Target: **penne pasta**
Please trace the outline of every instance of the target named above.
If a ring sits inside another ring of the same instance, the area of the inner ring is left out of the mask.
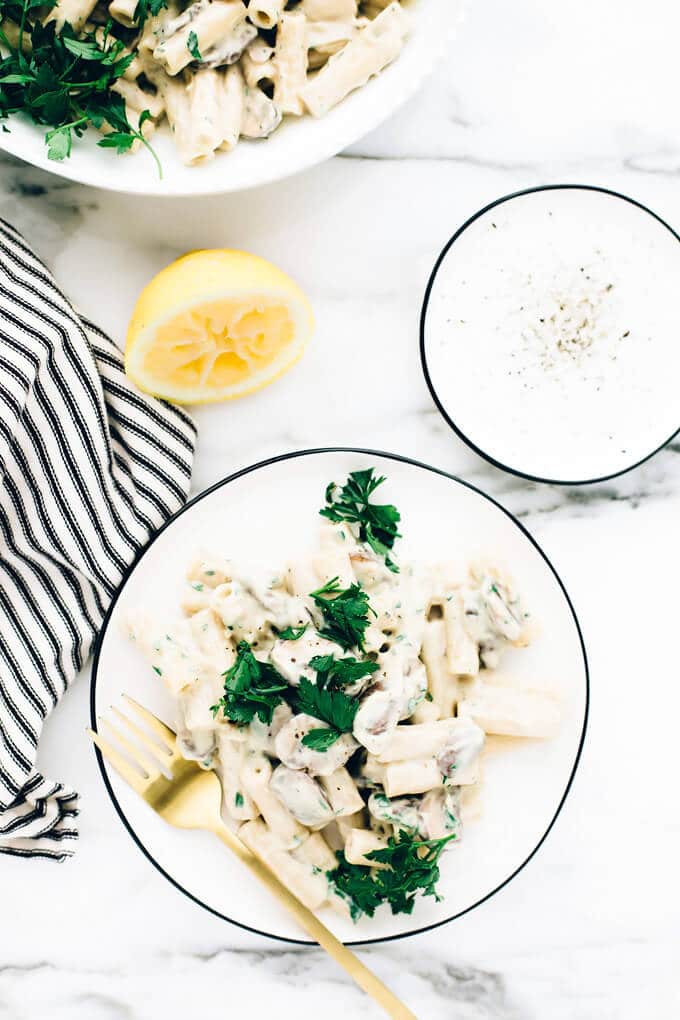
[[[369,859],[366,855],[374,851],[384,849],[387,845],[387,841],[371,831],[359,829],[351,829],[347,837],[345,848],[345,858],[351,864],[380,869],[387,866]]]
[[[320,781],[335,817],[350,816],[364,809],[364,802],[352,777],[345,767],[341,767],[327,776],[321,776]]]
[[[560,717],[559,703],[552,696],[536,691],[524,691],[489,685],[477,690],[471,697],[461,702],[459,708],[459,715],[474,720],[486,733],[506,736],[544,738],[553,736],[559,727]]]
[[[301,115],[304,111],[301,94],[306,83],[308,58],[307,25],[304,14],[296,12],[282,14],[278,27],[274,60],[275,70],[274,102],[283,114]]]
[[[299,823],[285,805],[284,806],[269,785],[272,775],[271,765],[265,755],[251,755],[241,767],[241,782],[261,813],[270,830],[274,833],[284,848],[291,849],[301,844],[309,834],[307,829]]]
[[[257,28],[268,30],[274,28],[279,21],[286,4],[287,0],[249,0],[248,11],[248,18]]]
[[[399,3],[393,2],[362,30],[338,53],[334,55],[322,69],[307,85],[302,95],[303,102],[311,114],[317,117],[324,115],[351,92],[360,87],[397,57],[403,46],[407,32],[407,17]]]
[[[346,22],[354,20],[358,14],[357,0],[302,0],[300,8],[305,17],[310,21],[342,21]]]
[[[328,894],[328,881],[323,873],[315,873],[314,868],[306,861],[299,860],[282,848],[279,840],[275,834],[268,829],[266,824],[259,819],[247,822],[238,829],[238,834],[241,839],[297,897],[309,909],[316,910],[326,901]]]
[[[171,77],[176,75],[196,58],[195,54],[206,52],[222,38],[230,33],[238,23],[244,20],[246,9],[241,0],[198,0],[173,22],[165,25],[162,41],[153,50],[153,58]]]

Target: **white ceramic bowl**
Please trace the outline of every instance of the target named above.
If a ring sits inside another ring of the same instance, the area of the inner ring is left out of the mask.
[[[440,889],[444,899],[418,899],[413,915],[392,916],[386,907],[355,925],[331,911],[324,911],[324,921],[344,941],[364,942],[400,937],[436,926],[473,908],[503,886],[536,852],[556,818],[571,783],[583,741],[588,703],[588,680],[585,653],[576,617],[559,578],[533,539],[504,509],[472,486],[434,469],[391,455],[355,450],[320,450],[280,457],[240,472],[200,495],[171,521],[144,552],[117,595],[103,629],[94,664],[91,693],[92,724],[127,692],[171,723],[174,715],[170,700],[158,678],[124,634],[125,614],[141,604],[176,617],[186,564],[202,549],[218,550],[246,564],[274,565],[308,551],[314,545],[326,483],[369,465],[388,477],[380,496],[398,505],[402,514],[401,558],[433,562],[485,554],[510,567],[541,629],[540,637],[527,649],[509,651],[504,664],[528,680],[551,681],[561,693],[563,714],[559,735],[550,741],[514,741],[509,749],[488,758],[485,769],[481,818],[467,825],[462,843],[442,858]],[[208,910],[250,930],[291,941],[301,941],[299,929],[273,899],[212,834],[171,829],[142,802],[98,756],[102,776],[120,818],[143,852],[176,887]]]
[[[472,216],[452,237],[436,263],[427,288],[421,319],[421,354],[426,381],[444,418],[469,445],[497,466],[530,479],[558,484],[584,484],[605,480],[636,467],[673,438],[680,422],[677,382],[680,377],[680,314],[675,296],[680,265],[680,236],[662,220],[631,198],[597,187],[569,184],[534,188],[501,198]]]
[[[154,135],[153,144],[163,165],[163,177],[160,181],[154,162],[146,151],[123,156],[97,146],[97,133],[91,129],[74,146],[70,158],[61,162],[49,161],[44,140],[45,129],[15,116],[6,122],[11,132],[0,132],[0,147],[32,164],[69,179],[109,190],[148,195],[186,196],[224,193],[242,190],[289,176],[333,156],[375,128],[416,92],[425,77],[448,49],[463,12],[464,0],[412,0],[406,4],[412,23],[412,31],[400,57],[381,74],[351,95],[324,118],[285,118],[283,125],[267,140],[241,143],[230,153],[220,153],[206,165],[190,168],[182,165],[176,154],[167,125]]]

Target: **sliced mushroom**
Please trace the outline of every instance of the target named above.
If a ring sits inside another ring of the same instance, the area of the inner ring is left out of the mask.
[[[304,771],[291,769],[284,765],[278,765],[273,773],[270,782],[270,787],[275,794],[301,824],[312,829],[321,829],[335,818],[332,809],[320,785]]]
[[[241,135],[248,139],[256,139],[268,137],[280,124],[282,117],[281,112],[272,101],[259,88],[248,90],[245,99],[243,117],[241,127]]]
[[[379,754],[382,749],[389,739],[390,735],[398,723],[401,715],[401,700],[399,696],[388,690],[375,690],[362,701],[355,717],[353,731],[356,740],[365,747],[373,754]]]
[[[396,798],[391,800],[383,793],[375,792],[369,797],[368,808],[370,815],[379,822],[388,823],[397,829],[405,831],[413,835],[419,833],[421,826],[421,820],[419,812],[420,804],[420,797],[410,797]]]
[[[257,36],[257,29],[245,19],[233,29],[224,39],[220,40],[201,54],[201,65],[212,68],[216,68],[236,63],[246,48]]]
[[[485,738],[484,730],[469,718],[458,718],[444,746],[436,756],[436,762],[441,772],[444,777],[455,782],[455,776],[473,763],[477,758],[483,747]]]
[[[433,790],[424,795],[420,803],[420,832],[424,839],[439,839],[453,835],[459,840],[462,834],[462,826],[460,808],[460,788],[456,787]]]

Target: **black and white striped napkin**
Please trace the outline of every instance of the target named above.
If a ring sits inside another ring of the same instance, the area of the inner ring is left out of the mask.
[[[88,658],[107,607],[129,564],[155,531],[185,500],[189,489],[196,429],[184,411],[138,393],[125,378],[121,353],[107,336],[75,313],[46,268],[12,227],[0,220],[0,853],[64,859],[78,834],[73,824],[77,801],[76,791],[41,776],[36,769],[37,748],[44,720]]]

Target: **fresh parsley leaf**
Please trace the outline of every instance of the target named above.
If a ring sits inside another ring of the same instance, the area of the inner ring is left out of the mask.
[[[438,863],[445,846],[452,840],[456,838],[455,834],[436,840],[421,840],[401,830],[395,837],[391,837],[386,848],[370,852],[368,858],[389,867],[371,872],[364,867],[348,864],[342,852],[338,853],[339,866],[336,870],[327,872],[327,876],[340,895],[349,901],[353,920],[365,913],[371,918],[381,903],[389,903],[393,914],[413,912],[416,895],[431,896],[439,900],[436,888],[440,875]]]
[[[287,682],[271,664],[260,662],[255,657],[248,642],[242,641],[238,644],[236,660],[233,666],[224,673],[224,695],[217,704],[210,708],[215,717],[221,709],[226,718],[240,726],[251,723],[255,715],[266,725],[270,726],[275,708],[282,702],[281,693],[288,688]]]
[[[341,734],[339,731],[333,728],[319,728],[310,731],[302,737],[302,744],[316,751],[325,752],[340,738]]]
[[[281,640],[297,640],[306,632],[308,624],[306,624],[296,628],[289,626],[279,631],[278,636]]]
[[[373,468],[350,473],[345,484],[341,488],[332,482],[327,486],[325,495],[326,505],[319,513],[334,522],[345,521],[358,526],[360,541],[367,543],[377,554],[384,557],[386,566],[395,574],[400,570],[390,556],[396,538],[400,537],[398,527],[401,517],[397,508],[390,504],[381,505],[369,502],[371,495],[385,480],[385,476],[375,477]]]
[[[197,34],[193,31],[191,31],[188,36],[187,43],[187,47],[193,58],[197,61],[202,61],[202,56],[199,47]]]
[[[120,132],[111,132],[97,142],[98,146],[115,148],[118,153],[128,151],[134,143],[135,139],[133,135]]]
[[[320,688],[303,677],[300,682],[295,700],[296,711],[312,716],[325,722],[339,734],[347,732],[351,732],[356,714],[359,707],[359,701],[348,696],[341,691],[335,691]]]
[[[70,156],[72,143],[71,126],[66,125],[55,129],[46,133],[45,139],[47,144],[48,158],[54,161],[61,161]]]
[[[317,686],[321,688],[328,688],[337,689],[351,685],[371,675],[380,668],[378,664],[368,659],[360,660],[350,657],[336,659],[332,654],[324,656],[314,656],[308,664],[317,672]]]
[[[337,643],[345,650],[357,647],[363,650],[365,633],[369,623],[368,614],[373,611],[370,606],[368,595],[359,584],[352,584],[348,589],[341,589],[336,576],[321,588],[310,594],[316,605],[323,612],[324,626],[318,631],[321,635]]]

